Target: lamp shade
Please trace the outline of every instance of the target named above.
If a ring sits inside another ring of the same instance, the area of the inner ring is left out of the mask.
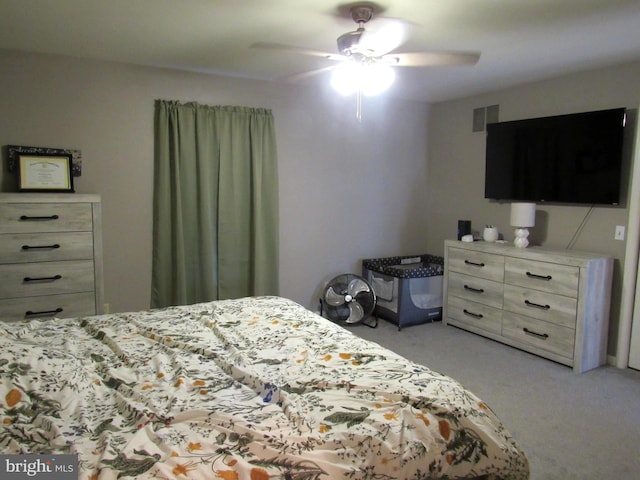
[[[510,225],[517,227],[532,227],[535,225],[536,203],[511,203],[511,210]]]

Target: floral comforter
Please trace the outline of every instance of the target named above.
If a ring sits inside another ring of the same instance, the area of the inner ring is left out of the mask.
[[[370,479],[447,479],[470,478],[519,480],[528,478],[528,461],[489,407],[455,381],[364,340],[288,300],[277,297],[255,297],[140,312],[7,324],[0,321],[0,453],[62,453],[79,455],[80,478],[95,479],[153,478],[246,480],[287,479],[297,480]]]

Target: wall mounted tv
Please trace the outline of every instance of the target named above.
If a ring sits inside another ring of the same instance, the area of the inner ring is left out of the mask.
[[[617,205],[620,200],[621,177],[625,115],[623,108],[487,124],[485,187],[485,199],[580,204]]]

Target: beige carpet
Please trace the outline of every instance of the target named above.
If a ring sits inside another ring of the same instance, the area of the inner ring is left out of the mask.
[[[640,480],[640,372],[607,366],[581,374],[574,374],[570,368],[438,322],[408,327],[399,332],[394,324],[381,319],[378,328],[372,329],[362,325],[348,327],[356,334],[380,344],[416,362],[454,378],[485,401],[502,420],[529,458],[532,480]]]

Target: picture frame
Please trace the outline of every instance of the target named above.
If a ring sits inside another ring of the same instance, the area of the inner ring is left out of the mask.
[[[6,148],[6,157],[7,161],[6,166],[8,172],[17,174],[18,166],[18,159],[19,155],[26,154],[46,155],[53,154],[72,154],[72,177],[81,177],[82,173],[82,151],[79,149],[55,148],[51,147],[38,147],[30,146],[8,145]]]
[[[18,189],[22,192],[61,192],[74,193],[72,169],[72,155],[63,153],[34,154],[28,153],[23,153],[18,155]]]

